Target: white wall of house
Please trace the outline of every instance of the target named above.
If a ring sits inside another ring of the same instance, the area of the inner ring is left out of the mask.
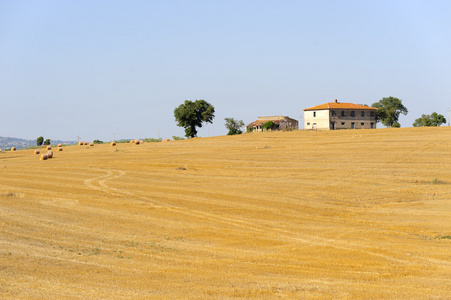
[[[315,111],[304,111],[304,129],[319,129],[317,130],[326,129],[330,129],[330,123],[329,110],[317,110]]]
[[[304,111],[304,129],[308,130],[312,130],[347,129],[376,129],[376,121],[375,112],[370,110],[348,109],[327,109],[323,110],[314,110]]]

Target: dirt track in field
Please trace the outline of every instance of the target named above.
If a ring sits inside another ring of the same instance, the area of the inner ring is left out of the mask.
[[[451,128],[443,127],[313,132],[288,132],[258,133],[137,145],[127,144],[65,147],[50,160],[42,161],[30,150],[0,153],[0,296],[11,299],[42,298],[88,299],[93,298],[265,298],[269,297],[296,298],[374,298],[408,299],[417,298],[448,299],[451,292]]]

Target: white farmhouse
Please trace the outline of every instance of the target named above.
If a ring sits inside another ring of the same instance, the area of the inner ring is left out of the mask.
[[[376,108],[350,103],[344,103],[338,102],[336,98],[335,101],[304,109],[304,129],[323,130],[352,129],[376,129]]]

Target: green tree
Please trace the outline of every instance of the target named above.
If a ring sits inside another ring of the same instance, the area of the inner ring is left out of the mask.
[[[204,100],[200,99],[194,101],[186,100],[185,103],[175,108],[174,113],[175,119],[177,123],[177,126],[185,128],[185,133],[186,137],[191,138],[197,136],[197,131],[196,127],[202,127],[203,122],[207,123],[211,123],[214,117],[215,109],[211,104]]]
[[[262,125],[263,129],[267,130],[271,130],[274,129],[275,125],[273,121],[269,121],[267,122]]]
[[[434,112],[430,115],[422,114],[421,118],[417,118],[413,124],[414,127],[431,126],[439,126],[442,124],[446,123],[446,120],[444,116],[435,112]]]
[[[377,108],[376,114],[376,118],[377,122],[381,122],[384,125],[388,127],[400,127],[398,120],[401,113],[407,115],[408,111],[406,107],[402,104],[402,100],[394,97],[385,97],[377,102],[372,104],[372,107]]]
[[[92,142],[95,144],[104,144],[104,142],[100,140],[97,139]]]
[[[228,131],[227,135],[231,135],[242,134],[241,126],[242,127],[244,126],[244,122],[241,120],[236,120],[233,118],[225,118],[224,120],[226,121],[225,126],[229,131]]]
[[[43,136],[39,136],[41,137],[38,137],[36,142],[37,144],[37,146],[41,146],[44,142],[44,140]]]
[[[50,145],[51,143],[50,139],[46,139],[44,142],[44,145]]]

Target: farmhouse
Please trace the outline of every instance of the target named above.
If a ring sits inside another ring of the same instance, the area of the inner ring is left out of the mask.
[[[304,129],[323,130],[350,129],[376,129],[376,108],[374,108],[362,105],[350,103],[344,103],[338,102],[336,98],[335,101],[304,109]]]
[[[274,124],[274,128],[273,126],[272,130],[297,130],[299,127],[299,123],[297,120],[290,118],[287,116],[268,116],[266,117],[258,117],[258,120],[255,121],[247,125],[246,126],[246,130],[247,132],[252,131],[263,131],[263,125],[268,122],[272,121]]]

